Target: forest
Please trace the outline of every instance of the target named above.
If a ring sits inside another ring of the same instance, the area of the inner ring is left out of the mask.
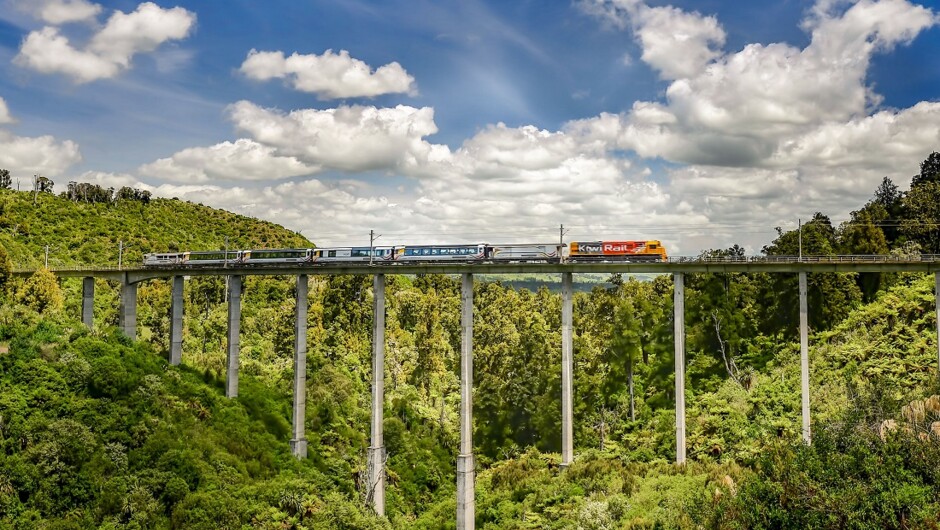
[[[0,528],[346,529],[455,527],[455,463],[458,441],[460,319],[458,278],[446,276],[389,276],[387,290],[385,437],[388,454],[387,519],[372,515],[364,502],[371,373],[372,277],[358,276],[310,277],[306,430],[310,457],[299,462],[289,454],[294,306],[293,278],[248,277],[243,293],[240,397],[224,398],[226,316],[224,278],[194,277],[186,282],[183,366],[167,365],[170,289],[166,281],[148,281],[138,289],[138,342],[117,332],[117,285],[97,282],[93,332],[80,323],[80,280],[59,280],[44,267],[48,248],[50,265],[90,264],[136,263],[144,252],[190,248],[305,246],[312,242],[277,225],[173,199],[83,200],[81,193],[22,192],[0,188]],[[476,515],[478,528],[628,529],[937,528],[940,507],[940,390],[933,274],[809,274],[812,446],[800,441],[799,355],[796,274],[691,274],[686,277],[687,418],[689,463],[676,466],[672,277],[636,278],[615,275],[574,297],[575,462],[564,470],[560,463],[561,301],[551,290],[478,280],[474,288],[474,450],[477,456]],[[932,153],[904,192],[886,178],[847,222],[836,225],[820,212],[798,232],[782,230],[761,251],[768,255],[795,255],[801,236],[803,254],[940,254],[940,154]],[[705,255],[741,255],[745,250],[733,244]],[[41,268],[29,278],[12,277],[13,268]]]

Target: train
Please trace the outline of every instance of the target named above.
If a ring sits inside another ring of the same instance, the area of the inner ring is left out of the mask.
[[[144,254],[143,267],[198,266],[243,266],[277,264],[296,264],[367,263],[379,265],[391,265],[401,263],[469,263],[530,262],[554,263],[567,262],[646,262],[667,261],[667,252],[659,240],[642,240],[638,241],[576,241],[567,245],[539,243],[529,244],[487,244],[401,245],[350,247],[321,247],[311,248],[192,251],[153,253]]]

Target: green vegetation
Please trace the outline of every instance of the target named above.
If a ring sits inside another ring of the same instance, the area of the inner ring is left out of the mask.
[[[935,308],[932,275],[812,274],[809,278],[813,445],[800,442],[799,354],[796,339],[796,279],[785,275],[703,274],[686,277],[687,418],[689,464],[675,467],[672,279],[664,275],[645,281],[615,275],[575,295],[575,464],[560,470],[560,298],[547,289],[519,289],[491,280],[474,286],[474,443],[479,466],[476,502],[478,528],[639,529],[666,528],[935,528],[940,504],[940,407]],[[78,324],[79,281],[57,281],[45,270],[27,279],[10,278],[11,262],[0,253],[0,528],[450,528],[454,526],[460,334],[459,283],[455,278],[390,276],[387,291],[385,439],[388,456],[387,521],[375,517],[363,506],[365,458],[368,441],[372,284],[370,277],[310,278],[306,433],[311,457],[299,463],[289,453],[294,299],[291,278],[247,277],[243,299],[240,398],[223,398],[226,311],[224,278],[191,278],[185,288],[184,366],[167,366],[169,287],[163,280],[139,287],[139,342],[131,342],[116,333],[117,289],[99,281],[93,334]],[[130,231],[135,252],[220,246],[228,236],[231,246],[307,246],[304,239],[273,225],[173,200],[83,201],[0,189],[0,242],[17,266],[37,264],[47,243],[60,263],[116,263],[116,238]],[[802,228],[803,255],[874,252],[912,253],[932,243],[923,227],[940,220],[911,201],[928,200],[921,187],[936,184],[931,159],[926,161],[912,191],[903,194],[886,179],[852,221],[836,228],[820,213]],[[763,250],[769,254],[796,254],[799,234],[783,231]],[[740,255],[736,245],[710,255]],[[82,257],[109,249],[99,262]]]
[[[162,251],[224,248],[227,239],[230,248],[250,248],[305,247],[312,244],[301,236],[272,223],[174,199],[153,199],[146,202],[126,198],[107,202],[92,202],[76,201],[46,193],[19,192],[0,187],[0,242],[16,266],[25,268],[40,267],[45,264],[45,249],[49,247],[49,266],[74,265],[118,265],[119,243],[123,241],[123,264],[140,264],[144,253]]]

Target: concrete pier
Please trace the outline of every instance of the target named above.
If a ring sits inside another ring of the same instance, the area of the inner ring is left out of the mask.
[[[472,407],[473,379],[473,274],[463,274],[461,293],[461,328],[462,332],[461,355],[461,395],[460,418],[460,452],[457,458],[457,530],[473,530],[475,526],[475,467],[472,438],[473,430]]]
[[[294,346],[294,380],[292,417],[293,435],[290,444],[292,454],[299,459],[307,457],[307,440],[305,436],[306,376],[306,356],[308,297],[308,275],[298,275],[296,281],[295,341]]]
[[[227,353],[226,397],[231,398],[238,397],[238,381],[240,334],[242,276],[232,275],[229,279],[228,308]]]
[[[385,516],[385,451],[383,430],[384,412],[384,390],[385,306],[385,279],[384,274],[374,274],[373,372],[372,395],[371,428],[371,440],[368,457],[368,479],[367,502],[370,502],[376,514]]]
[[[675,382],[676,416],[676,464],[684,464],[686,460],[686,429],[685,406],[685,337],[684,314],[684,273],[674,273],[674,330],[675,352]]]
[[[181,362],[182,354],[183,318],[183,309],[184,303],[183,294],[184,280],[183,276],[174,276],[171,281],[170,333],[169,363],[174,366],[178,366]]]
[[[125,335],[133,340],[136,340],[137,306],[137,284],[126,281],[122,283],[120,304],[119,311],[119,322],[121,330]]]
[[[802,427],[802,436],[804,443],[811,444],[810,404],[809,385],[808,331],[807,285],[806,272],[799,272],[799,300],[800,334],[801,374]]]
[[[89,329],[93,329],[93,314],[95,281],[95,277],[83,277],[82,320],[83,324]]]
[[[562,273],[562,401],[562,442],[561,467],[568,467],[573,461],[573,391],[572,387],[573,359],[573,284],[572,273]]]

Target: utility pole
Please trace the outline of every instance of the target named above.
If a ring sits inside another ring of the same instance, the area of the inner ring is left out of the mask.
[[[801,262],[802,260],[802,226],[801,219],[798,219],[798,239],[799,251],[798,261]]]
[[[119,253],[118,270],[122,270],[122,264],[123,244],[123,240],[119,240]]]
[[[45,269],[49,270],[47,269],[50,267],[48,266],[49,256],[49,244],[45,245]]]
[[[564,251],[565,247],[564,240],[564,236],[566,232],[564,228],[563,224],[560,224],[559,233],[559,244],[558,251],[559,263],[564,262]]]
[[[226,236],[224,240],[224,253],[223,268],[227,268],[228,254],[228,236]]]
[[[369,259],[369,265],[371,266],[373,265],[374,245],[375,240],[381,237],[381,234],[377,235],[374,232],[374,230],[370,230],[370,236]]]

